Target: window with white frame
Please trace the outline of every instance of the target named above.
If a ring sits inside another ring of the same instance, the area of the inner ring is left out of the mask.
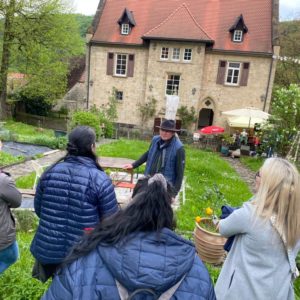
[[[162,47],[161,52],[161,59],[164,60],[168,60],[169,54],[169,48],[167,47]]]
[[[115,71],[115,75],[118,76],[126,76],[127,72],[127,59],[128,55],[126,54],[117,54],[116,56]]]
[[[121,34],[126,35],[128,35],[130,30],[129,24],[123,23],[121,27]]]
[[[180,48],[173,48],[172,56],[172,60],[177,61],[181,60],[180,59]]]
[[[243,37],[243,31],[241,30],[236,30],[234,31],[233,40],[235,42],[241,42]]]
[[[180,75],[170,74],[169,74],[167,78],[166,89],[166,95],[178,95],[180,82]]]
[[[184,50],[184,55],[183,60],[186,61],[191,61],[192,59],[192,49],[187,48],[185,49]]]
[[[240,71],[241,63],[237,62],[229,62],[228,65],[226,79],[226,84],[233,85],[238,85],[239,81]]]

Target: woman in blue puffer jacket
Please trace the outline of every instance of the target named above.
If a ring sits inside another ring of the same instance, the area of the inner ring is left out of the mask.
[[[44,282],[55,273],[57,266],[62,263],[72,247],[78,241],[85,231],[95,227],[100,221],[118,211],[118,206],[113,186],[110,179],[103,171],[98,162],[98,159],[95,153],[95,144],[96,136],[94,131],[90,127],[84,126],[79,126],[72,130],[69,136],[67,147],[67,156],[49,168],[43,175],[38,184],[34,201],[34,205],[35,211],[39,218],[39,225],[31,245],[31,252],[36,260],[33,270],[32,276]]]
[[[171,188],[162,174],[157,174],[152,177],[145,177],[138,182],[134,190],[132,202],[124,211],[120,211],[113,218],[109,218],[100,223],[94,230],[86,234],[82,241],[76,246],[66,260],[62,268],[55,277],[49,289],[43,297],[44,300],[69,300],[73,299],[108,300],[132,299],[137,300],[169,299],[194,300],[215,300],[215,295],[213,285],[208,272],[205,266],[197,255],[193,244],[176,234],[173,230],[175,226],[171,204],[172,199]]]

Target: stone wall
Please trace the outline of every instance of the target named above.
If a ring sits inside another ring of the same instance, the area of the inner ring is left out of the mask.
[[[89,83],[89,107],[95,104],[98,108],[103,104],[108,103],[113,87],[114,87],[118,90],[123,91],[123,100],[118,101],[117,109],[118,111],[118,122],[121,123],[136,124],[140,125],[141,124],[137,103],[143,103],[145,98],[145,85],[147,72],[148,56],[148,49],[139,47],[127,47],[125,48],[93,46],[91,50],[91,65]],[[106,75],[107,63],[107,56],[108,52],[131,54],[134,54],[135,58],[134,69],[134,73],[133,77],[126,77],[110,76]]]
[[[270,69],[272,61],[271,57],[244,56],[208,53],[205,57],[204,72],[201,92],[198,101],[197,111],[199,111],[203,108],[210,108],[214,110],[214,125],[226,126],[225,118],[221,114],[222,111],[230,110],[252,106],[263,110],[269,80]],[[216,84],[219,61],[222,60],[233,62],[249,62],[250,66],[247,86],[237,86],[222,84],[224,85]],[[271,98],[269,93],[266,100],[266,108],[269,108]],[[208,98],[212,103],[209,107],[205,103]],[[272,91],[272,85],[268,88]]]
[[[168,74],[180,74],[181,78],[179,90],[180,105],[194,106],[198,114],[203,107],[213,109],[214,113],[213,125],[226,126],[225,118],[221,115],[222,111],[251,106],[268,110],[270,102],[275,69],[276,64],[272,62],[271,56],[255,56],[228,54],[206,50],[204,44],[198,43],[156,42],[150,42],[149,46],[137,47],[131,46],[126,47],[93,45],[91,49],[91,63],[89,83],[89,107],[94,104],[98,107],[108,102],[113,87],[123,92],[123,100],[118,102],[118,122],[145,126],[149,128],[153,127],[153,119],[146,124],[141,124],[138,103],[144,103],[153,97],[157,100],[157,112],[156,117],[163,117],[166,100],[166,82]],[[235,62],[249,62],[250,66],[247,86],[233,86],[216,84],[217,73],[220,60]],[[106,75],[108,52],[135,54],[134,77],[119,77]],[[175,62],[170,59],[166,62],[160,59],[161,47],[181,48],[181,57],[185,48],[192,48],[192,62]],[[207,100],[211,103],[207,106]]]

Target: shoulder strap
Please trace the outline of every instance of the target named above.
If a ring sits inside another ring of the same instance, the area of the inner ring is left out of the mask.
[[[139,289],[135,290],[130,296],[126,288],[122,285],[115,279],[116,284],[121,300],[126,300],[131,299],[131,297],[139,292],[143,291],[147,292],[155,297],[157,297],[155,293],[152,289]],[[186,273],[178,282],[162,294],[161,294],[159,298],[155,298],[155,299],[160,300],[169,300],[173,295],[180,285],[186,276]]]
[[[186,273],[178,282],[162,294],[161,295],[158,299],[159,300],[167,300],[171,299],[171,298],[178,288],[184,279],[185,279],[186,275]]]
[[[284,233],[280,231],[276,225],[276,215],[272,215],[270,219],[272,226],[275,228],[282,240],[285,248],[291,271],[292,275],[292,281],[294,281],[298,276],[299,278],[299,271],[296,265],[295,257],[293,253],[292,249],[287,247],[286,240]]]

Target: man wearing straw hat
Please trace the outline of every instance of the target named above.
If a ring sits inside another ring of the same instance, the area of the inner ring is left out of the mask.
[[[145,175],[153,175],[156,173],[162,173],[168,181],[173,184],[174,190],[173,196],[175,197],[180,190],[183,178],[185,165],[185,152],[182,144],[176,133],[181,130],[176,129],[174,120],[166,120],[156,127],[160,128],[160,134],[153,137],[152,141],[148,150],[137,160],[132,164],[128,164],[124,166],[124,169],[129,169],[136,168],[146,162]]]

